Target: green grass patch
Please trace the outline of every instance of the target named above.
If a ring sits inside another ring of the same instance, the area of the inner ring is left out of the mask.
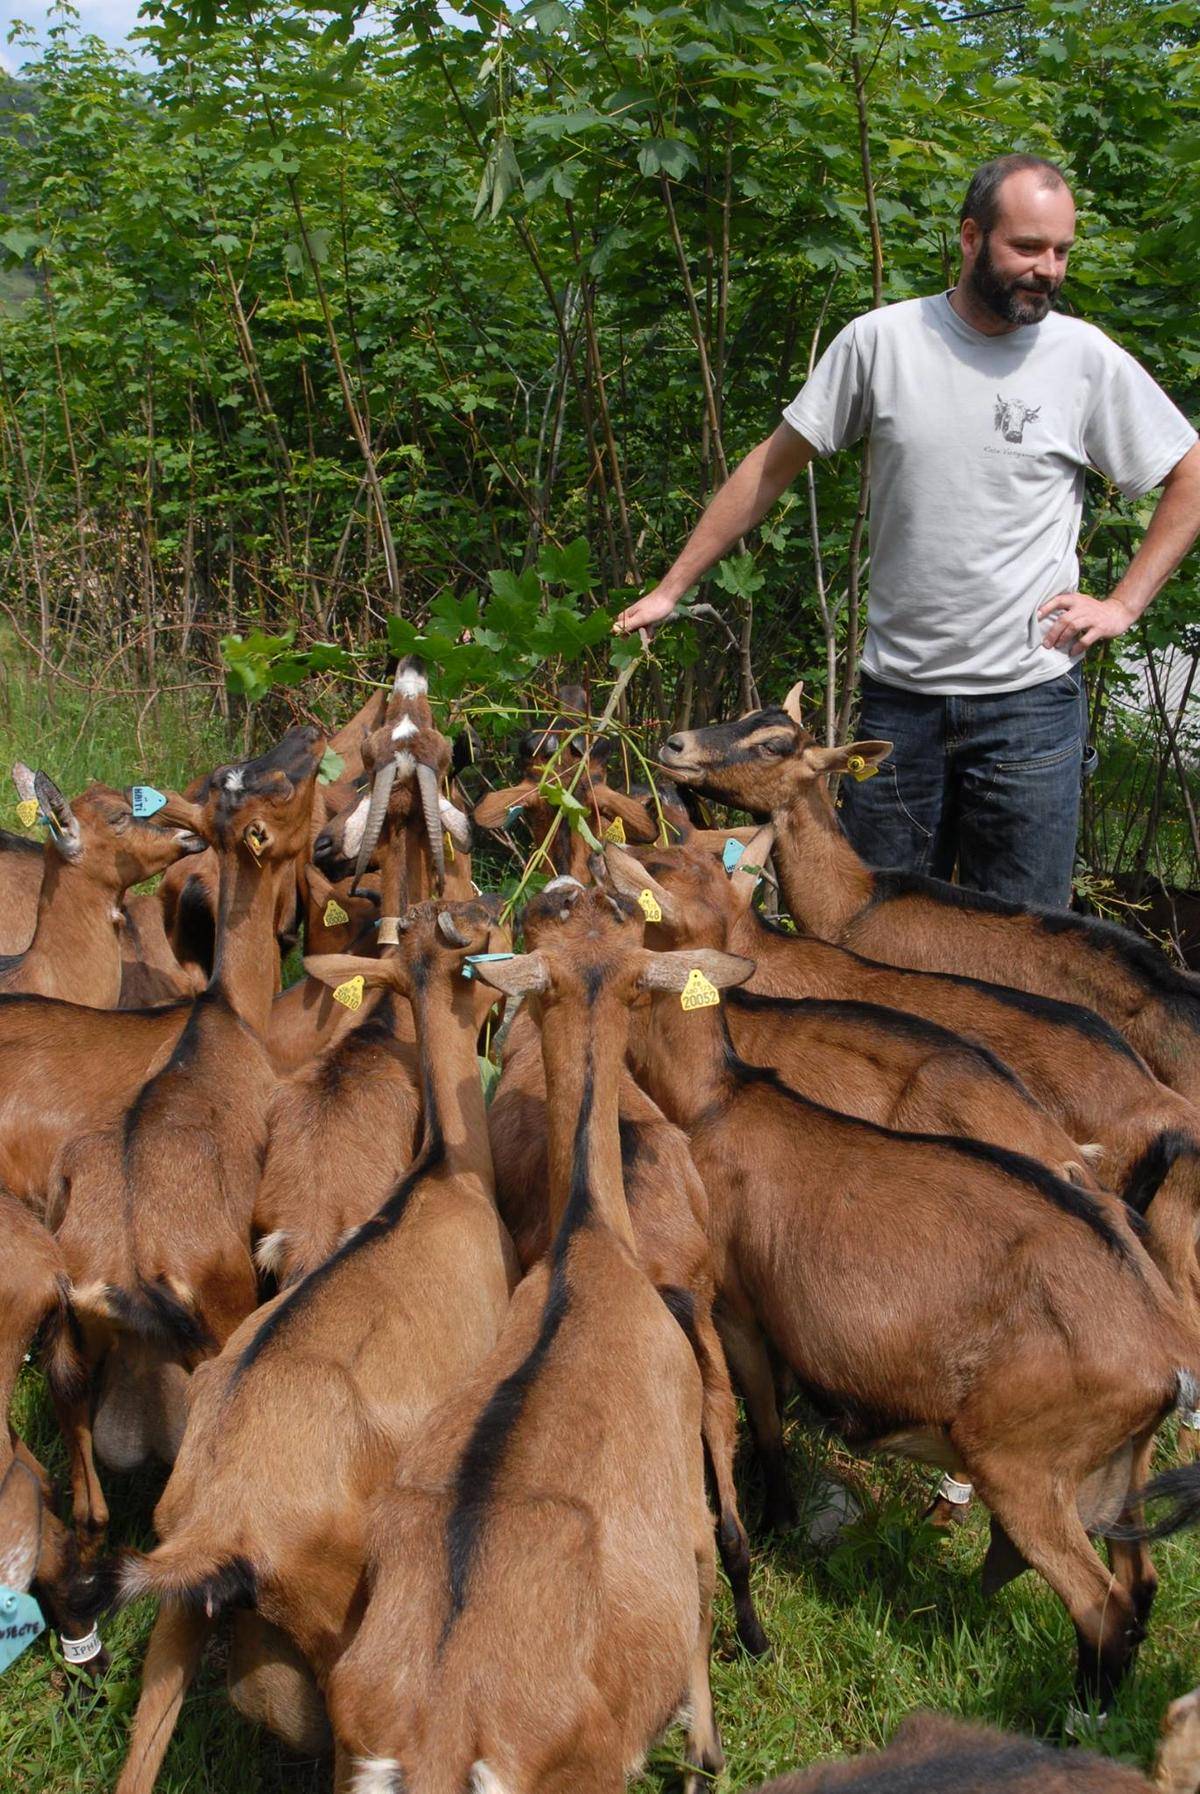
[[[727,1590],[720,1589],[713,1669],[714,1694],[728,1761],[719,1789],[740,1791],[798,1764],[883,1743],[907,1712],[928,1707],[1057,1739],[1072,1687],[1074,1635],[1064,1611],[1043,1584],[1029,1574],[989,1602],[979,1590],[979,1572],[987,1542],[986,1516],[979,1509],[947,1538],[921,1523],[934,1474],[903,1463],[851,1459],[795,1417],[787,1430],[792,1474],[803,1496],[818,1474],[844,1477],[864,1506],[864,1514],[833,1547],[810,1545],[805,1531],[755,1543],[755,1591],[773,1653],[755,1662],[737,1646]],[[0,1687],[0,1787],[17,1794],[108,1794],[120,1774],[154,1607],[142,1601],[103,1627],[114,1662],[102,1690],[93,1698],[63,1699],[75,1682],[51,1641],[40,1639],[6,1674]],[[327,1794],[329,1766],[299,1762],[232,1712],[223,1690],[224,1641],[216,1639],[188,1698],[157,1785],[163,1794]],[[1162,1584],[1148,1639],[1098,1747],[1128,1761],[1149,1765],[1167,1701],[1200,1681],[1200,1640],[1194,1620],[1200,1583],[1200,1542],[1187,1537],[1155,1548]],[[66,1466],[40,1378],[32,1369],[23,1374],[14,1418],[34,1448],[60,1478]],[[111,1478],[114,1540],[147,1543],[161,1478]],[[678,1785],[682,1733],[673,1729],[633,1787],[637,1794],[665,1794]],[[758,1511],[755,1478],[749,1468],[742,1480],[748,1518]],[[1162,1458],[1171,1462],[1171,1434],[1166,1433]]]

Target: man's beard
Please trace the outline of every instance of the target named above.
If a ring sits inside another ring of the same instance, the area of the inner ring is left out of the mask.
[[[1037,323],[1044,319],[1056,301],[1062,282],[1048,284],[1033,277],[1027,283],[1004,279],[997,270],[990,254],[989,233],[984,232],[977,258],[968,278],[968,284],[973,294],[982,305],[1001,321],[1012,325],[1023,326]]]

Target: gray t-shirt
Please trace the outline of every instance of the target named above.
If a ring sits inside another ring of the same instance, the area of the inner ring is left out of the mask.
[[[932,694],[961,695],[1016,690],[1053,679],[1075,663],[1070,654],[1042,648],[1038,606],[1056,593],[1077,589],[1077,548],[1086,467],[1096,468],[1130,498],[1156,487],[1197,440],[1196,432],[1139,363],[1092,325],[1059,314],[995,337],[974,330],[942,295],[893,304],[855,318],[833,341],[783,418],[823,456],[869,436],[871,488],[868,629],[862,666],[883,682]]]

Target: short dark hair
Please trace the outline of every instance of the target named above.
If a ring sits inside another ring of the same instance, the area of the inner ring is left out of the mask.
[[[1068,187],[1064,171],[1055,163],[1038,155],[1027,153],[1011,153],[996,158],[979,167],[972,177],[960,211],[960,224],[969,218],[974,220],[985,233],[994,228],[999,210],[999,191],[1009,174],[1029,170],[1039,171],[1042,177],[1038,184],[1042,188]]]

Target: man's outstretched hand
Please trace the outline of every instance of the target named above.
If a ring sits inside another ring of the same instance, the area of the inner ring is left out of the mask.
[[[613,625],[613,633],[623,635],[637,631],[652,631],[669,618],[677,607],[676,601],[664,594],[660,588],[656,588],[619,614]]]

